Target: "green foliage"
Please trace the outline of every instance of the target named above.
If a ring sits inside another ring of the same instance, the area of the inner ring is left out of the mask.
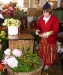
[[[23,9],[22,10],[18,9],[19,10],[14,10],[12,17],[10,14],[13,13],[10,11],[10,13],[9,12],[8,10],[4,16],[5,19],[9,18],[8,19],[12,18],[16,19],[25,18],[26,14],[25,16],[25,13]]]
[[[0,75],[4,75],[4,72],[2,71],[0,71]]]
[[[4,17],[5,19],[10,18],[12,17],[7,13],[8,14],[4,15]]]
[[[14,15],[13,18],[15,19],[19,19],[20,10],[16,10],[18,11],[14,11]]]
[[[18,58],[18,67],[13,68],[12,71],[15,72],[29,72],[35,70],[39,67],[39,60],[37,54],[38,53],[34,53],[30,51],[30,46],[29,46],[25,49],[24,50],[24,46],[23,46],[19,48],[22,52],[22,56],[19,58],[18,56],[17,60]]]
[[[7,47],[7,43],[8,41],[6,33],[4,31],[0,31],[0,61],[1,61],[3,57],[4,51]]]

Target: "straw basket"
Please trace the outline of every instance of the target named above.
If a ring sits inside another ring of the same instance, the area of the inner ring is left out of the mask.
[[[33,51],[34,45],[34,37],[32,35],[28,34],[19,34],[15,36],[12,36],[8,35],[9,41],[8,40],[9,46],[9,48],[12,50],[16,48],[19,48],[20,46],[24,46],[25,51],[27,47],[30,46],[30,51]]]
[[[9,43],[9,48],[12,50],[16,48],[19,48],[20,46],[24,46],[25,51],[26,49],[26,47],[30,46],[30,51],[33,51],[34,44],[34,40],[10,40]]]
[[[38,69],[30,72],[23,72],[15,73],[17,72],[13,73],[10,69],[6,70],[8,71],[8,75],[42,75],[42,70],[44,63],[43,65],[43,60],[39,58],[40,66]]]

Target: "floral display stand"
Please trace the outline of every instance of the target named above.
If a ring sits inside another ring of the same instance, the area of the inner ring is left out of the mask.
[[[36,70],[29,72],[23,72],[15,73],[17,72],[13,73],[10,69],[7,69],[8,75],[42,75],[42,69],[44,64],[42,59],[39,59],[40,67]]]

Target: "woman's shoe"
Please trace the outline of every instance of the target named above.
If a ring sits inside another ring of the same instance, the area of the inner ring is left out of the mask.
[[[51,66],[46,65],[44,66],[44,70],[46,70]]]

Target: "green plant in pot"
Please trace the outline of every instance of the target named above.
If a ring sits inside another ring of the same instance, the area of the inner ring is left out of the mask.
[[[25,46],[21,46],[19,49],[9,50],[11,49],[6,49],[4,52],[5,56],[2,62],[8,66],[8,68],[11,68],[9,69],[13,71],[11,72],[18,72],[16,73],[21,72],[30,72],[35,70],[39,68],[40,67],[39,63],[39,59],[37,55],[37,53],[34,53],[29,50],[30,49],[29,45],[25,50],[24,47]]]

